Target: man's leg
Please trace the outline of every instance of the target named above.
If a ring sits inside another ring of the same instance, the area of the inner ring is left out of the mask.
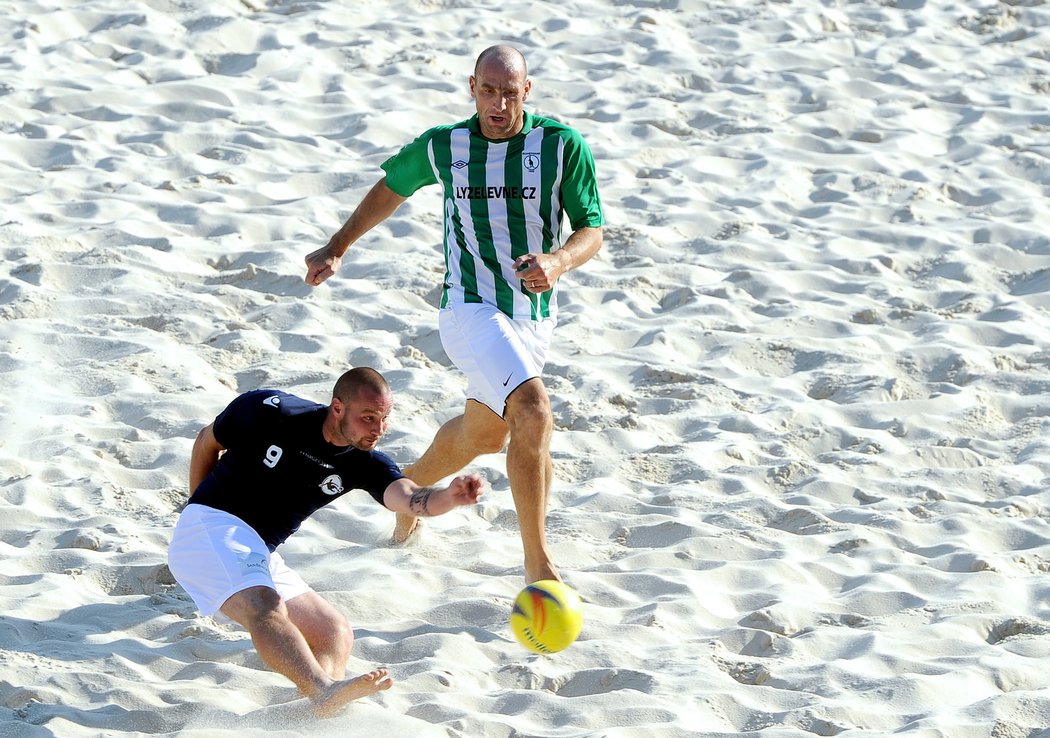
[[[320,595],[313,590],[284,601],[289,619],[305,639],[311,651],[321,668],[335,680],[344,679],[346,672],[346,666],[352,650],[354,639],[352,628],[344,616]]]
[[[519,386],[507,399],[506,416],[510,438],[507,454],[507,472],[518,517],[525,558],[525,579],[528,584],[543,579],[561,579],[551,557],[546,538],[545,523],[548,503],[553,477],[553,467],[550,452],[552,429],[552,415],[549,398],[542,380],[534,378]]]
[[[389,688],[392,682],[386,669],[379,669],[348,680],[335,680],[321,666],[303,634],[290,619],[287,606],[275,591],[267,587],[255,586],[241,591],[230,597],[220,609],[223,613],[247,629],[260,656],[269,667],[289,678],[313,703],[315,713],[320,717],[330,717],[351,701]]]
[[[439,429],[428,449],[416,463],[404,469],[405,476],[421,486],[431,486],[462,469],[480,454],[500,452],[507,441],[508,427],[506,422],[485,405],[473,400],[467,400],[463,414],[448,421]],[[419,520],[414,516],[398,512],[393,537],[394,543],[403,543],[414,531]]]

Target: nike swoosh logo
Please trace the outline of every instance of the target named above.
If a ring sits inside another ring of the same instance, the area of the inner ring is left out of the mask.
[[[513,376],[512,372],[503,383],[502,383],[504,387],[506,387]]]

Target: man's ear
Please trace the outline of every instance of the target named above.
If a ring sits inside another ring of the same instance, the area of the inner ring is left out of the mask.
[[[475,91],[476,87],[476,79],[472,74],[469,78],[469,83],[470,95],[472,99],[476,99],[476,95]]]
[[[532,83],[531,79],[526,79],[523,89],[522,102],[526,101],[528,98],[531,92]]]

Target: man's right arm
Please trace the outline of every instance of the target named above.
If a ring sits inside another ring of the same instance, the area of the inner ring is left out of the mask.
[[[331,238],[326,246],[306,256],[307,272],[305,281],[312,286],[317,286],[329,278],[337,271],[343,256],[350,246],[371,229],[394,213],[407,198],[396,193],[388,186],[384,176],[365,196],[346,222]]]
[[[212,423],[202,429],[198,434],[194,442],[191,455],[189,478],[191,495],[210,473],[217,462],[224,447],[216,440]]]

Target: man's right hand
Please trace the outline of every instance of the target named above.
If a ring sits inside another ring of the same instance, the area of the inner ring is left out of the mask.
[[[305,261],[307,266],[306,283],[312,286],[317,286],[335,274],[341,263],[341,257],[331,254],[327,245],[307,255]]]

